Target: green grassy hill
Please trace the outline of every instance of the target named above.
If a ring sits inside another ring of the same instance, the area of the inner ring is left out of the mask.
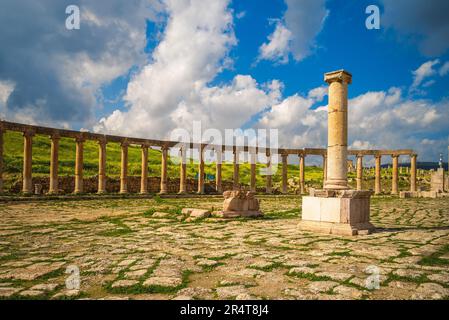
[[[4,135],[4,183],[6,190],[17,181],[21,181],[23,161],[23,138],[21,133],[8,131]],[[33,176],[38,177],[49,176],[50,154],[50,139],[46,136],[36,135],[33,140]],[[75,143],[73,139],[61,138],[59,153],[59,176],[73,176],[75,164]],[[98,172],[98,144],[94,141],[87,141],[84,145],[84,177],[96,176]],[[107,176],[112,177],[120,177],[120,145],[116,143],[107,143]],[[129,176],[140,176],[141,167],[141,150],[139,146],[129,146]],[[307,166],[305,174],[308,186],[320,187],[322,183],[322,167]],[[149,176],[160,176],[161,154],[159,150],[149,150]],[[249,185],[250,173],[250,165],[246,163],[240,165],[240,183]],[[223,180],[232,181],[233,171],[233,163],[224,163],[222,169]],[[391,170],[383,169],[383,189],[388,190],[391,186]],[[169,160],[168,171],[169,178],[179,178],[179,165],[172,164]],[[190,162],[187,166],[187,178],[195,178],[198,170],[197,163]],[[299,178],[299,166],[291,163],[288,167],[288,178]],[[281,182],[281,164],[273,178],[273,187],[279,186]],[[215,176],[215,163],[205,164],[205,171],[208,176]],[[407,190],[408,182],[404,180],[409,176],[405,173],[400,176],[399,185],[402,190]],[[374,173],[364,181],[364,188],[369,189],[374,187]],[[265,177],[257,174],[257,187],[265,187]],[[355,173],[349,173],[350,185],[355,186]],[[257,168],[263,168],[264,164],[258,164]]]

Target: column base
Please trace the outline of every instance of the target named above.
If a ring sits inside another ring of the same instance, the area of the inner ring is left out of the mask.
[[[102,194],[106,194],[108,192],[104,191],[98,191],[97,194],[102,195]]]
[[[180,191],[176,194],[183,195],[188,193],[185,191]]]
[[[331,234],[346,235],[358,235],[371,233],[376,228],[369,222],[370,210],[370,201],[371,191],[341,190],[314,190],[311,196],[304,196],[302,204],[302,220],[298,225],[301,230],[306,230]]]

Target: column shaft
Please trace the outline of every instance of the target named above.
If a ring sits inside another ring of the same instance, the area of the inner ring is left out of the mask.
[[[187,170],[186,163],[186,147],[182,147],[180,150],[181,155],[180,170],[180,179],[179,194],[184,194],[187,192],[186,187],[186,168]]]
[[[217,159],[216,166],[216,175],[215,179],[216,185],[216,190],[218,193],[222,193],[223,192],[222,183],[222,151],[220,150],[216,150],[216,155]]]
[[[375,194],[379,194],[382,192],[381,183],[381,157],[380,155],[376,155],[375,158]]]
[[[203,146],[200,146],[198,150],[199,154],[198,176],[198,188],[197,193],[200,194],[204,194],[204,153]]]
[[[120,186],[120,194],[124,194],[128,193],[128,188],[127,184],[128,180],[128,144],[126,141],[121,143],[121,165]]]
[[[303,154],[299,154],[299,178],[300,190],[300,194],[304,194],[305,192],[305,155]]]
[[[352,76],[345,71],[338,71],[325,74],[325,81],[329,83],[328,108],[328,125],[327,174],[325,186],[326,189],[348,189],[347,176],[347,133],[348,127],[347,112],[348,100],[347,96],[348,86],[351,82]]]
[[[106,144],[107,144],[106,140],[100,140],[99,142],[98,140],[99,148],[99,161],[98,182],[98,193],[101,194],[106,193]]]
[[[239,152],[237,148],[234,149],[233,160],[233,189],[236,190],[240,188],[239,179]]]
[[[83,148],[84,150],[83,145],[85,140],[81,137],[77,138],[76,139],[76,146],[75,167],[75,187],[74,192],[75,194],[82,193],[83,193]]]
[[[29,132],[24,132],[24,148],[23,171],[23,187],[22,192],[28,194],[32,193],[32,141],[33,133]]]
[[[253,153],[250,153],[250,191],[255,192],[256,192],[256,166],[257,156],[255,152],[251,152]]]
[[[356,188],[357,190],[361,190],[364,188],[362,187],[363,181],[363,156],[361,155],[357,155],[357,176],[356,181],[357,185]]]
[[[272,168],[271,155],[269,151],[267,151],[266,156],[267,156],[266,179],[266,192],[267,194],[271,194],[272,192]]]
[[[143,194],[147,194],[148,192],[148,145],[142,145],[141,148],[141,178],[140,193]]]
[[[326,154],[322,156],[323,158],[322,163],[323,161],[323,189],[325,185],[327,180],[327,154]]]
[[[56,194],[59,192],[58,175],[58,169],[59,147],[59,143],[60,137],[56,134],[51,136],[51,145],[50,166],[50,174],[49,189],[48,193],[51,194]]]
[[[0,194],[4,192],[3,187],[3,168],[4,164],[3,153],[4,136],[3,138],[4,131],[0,123]]]
[[[285,194],[288,192],[287,186],[288,170],[288,166],[287,168],[288,162],[288,156],[287,154],[283,154],[281,155],[282,159],[282,193]]]
[[[418,155],[414,154],[412,155],[411,156],[411,161],[410,180],[410,191],[415,192],[417,191],[416,178],[416,170],[417,166],[416,164],[417,156]]]
[[[399,156],[397,155],[393,155],[392,158],[393,162],[392,173],[392,187],[391,194],[398,194],[398,160]]]
[[[167,176],[167,165],[168,147],[163,146],[165,147],[162,147],[161,152],[162,157],[161,160],[161,173],[160,190],[160,194],[164,194],[168,193]]]

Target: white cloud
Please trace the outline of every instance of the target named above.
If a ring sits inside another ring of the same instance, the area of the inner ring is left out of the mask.
[[[269,60],[281,63],[288,63],[290,53],[296,61],[300,61],[309,55],[315,49],[315,44],[314,40],[321,30],[328,13],[326,9],[324,0],[285,0],[287,6],[287,10],[281,20],[276,23],[276,27],[273,33],[267,37],[270,42],[262,44],[259,50],[259,55],[258,60]]]
[[[327,86],[322,86],[313,89],[308,92],[308,97],[317,101],[318,102],[319,102],[323,101],[324,97],[328,94],[328,90]]]
[[[15,84],[14,82],[7,80],[0,80],[0,106],[1,108],[5,106],[8,99],[13,90],[14,90]]]
[[[449,61],[447,62],[445,62],[439,70],[439,74],[440,76],[444,76],[448,74],[449,72]]]
[[[290,42],[292,35],[291,31],[284,26],[282,22],[278,21],[275,28],[274,32],[268,36],[268,42],[263,44],[259,49],[259,60],[267,60],[276,61],[282,64],[288,63],[290,50]]]
[[[424,63],[417,69],[413,71],[412,70],[413,78],[413,82],[411,88],[412,90],[417,88],[423,81],[423,80],[436,74],[436,70],[433,67],[441,62],[437,59],[434,60],[428,61]]]

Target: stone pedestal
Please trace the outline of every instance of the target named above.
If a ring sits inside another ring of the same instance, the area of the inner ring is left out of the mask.
[[[374,230],[374,226],[369,222],[370,216],[370,201],[371,191],[340,190],[330,191],[332,190],[312,191],[312,195],[303,197],[302,210],[302,220],[299,224],[299,228],[303,230],[313,231],[341,235],[351,235],[368,234]]]

